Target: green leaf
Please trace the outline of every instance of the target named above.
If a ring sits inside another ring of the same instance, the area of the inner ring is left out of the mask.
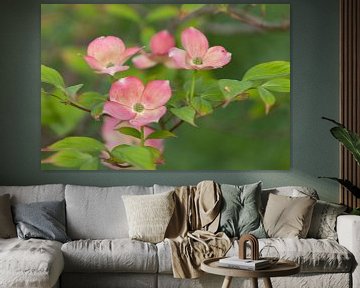
[[[136,129],[132,127],[122,127],[118,129],[117,129],[120,133],[131,136],[136,138],[141,139],[141,132]]]
[[[173,133],[167,130],[160,130],[152,133],[147,136],[146,139],[164,139],[172,137],[176,137],[177,136]]]
[[[198,113],[200,116],[204,116],[213,112],[213,108],[210,102],[200,97],[196,97],[191,100],[191,103],[193,107]]]
[[[170,111],[176,116],[180,119],[194,126],[196,126],[196,124],[194,122],[196,112],[193,108],[189,106],[184,106],[186,107],[176,108],[171,108]]]
[[[87,137],[67,137],[63,139],[62,139],[47,147],[47,150],[51,151],[70,150],[75,150],[83,152],[96,153],[100,153],[103,149],[104,151],[105,147],[104,144],[97,140],[93,138]]]
[[[85,92],[77,97],[77,102],[83,106],[87,108],[91,109],[101,103],[105,103],[103,102],[107,101],[107,95],[103,95],[96,92]]]
[[[350,191],[356,198],[360,198],[360,188],[353,184],[351,181],[334,177],[317,177],[319,178],[323,178],[330,179],[336,181]]]
[[[41,82],[50,84],[54,86],[63,90],[65,87],[64,81],[62,77],[59,72],[58,72],[54,69],[51,68],[44,65],[41,65]]]
[[[276,100],[275,96],[269,91],[261,86],[257,88],[260,96],[263,101],[265,104],[266,115],[267,114],[268,114],[272,106],[275,104]]]
[[[274,92],[278,92],[289,93],[290,91],[290,79],[278,78],[280,79],[274,79],[270,80],[263,84],[262,83],[262,87],[266,88],[266,89]]]
[[[360,166],[360,136],[355,133],[342,126],[337,126],[330,129],[332,135],[339,141],[351,152],[355,159],[358,163]]]
[[[255,66],[249,69],[245,74],[242,80],[263,80],[275,78],[286,77],[290,75],[290,62],[286,61],[272,61],[270,62],[262,63]]]
[[[100,163],[99,158],[95,157],[91,157],[90,159],[86,161],[80,166],[80,170],[98,170],[99,165]]]
[[[77,84],[79,85],[70,86],[65,88],[65,91],[67,95],[71,98],[75,98],[77,94],[77,93],[83,86],[83,84]]]
[[[186,15],[194,12],[200,9],[206,5],[207,4],[183,4],[180,9],[182,16],[186,16]]]
[[[99,103],[92,107],[91,111],[91,115],[94,119],[98,120],[103,113],[104,102],[100,102],[102,103]]]
[[[87,168],[94,168],[94,158],[92,155],[78,151],[74,150],[64,150],[58,152],[51,156],[46,159],[42,160],[42,163],[47,163],[52,164],[59,167],[70,168],[78,168],[82,167]],[[86,169],[89,170],[96,170],[94,169]],[[91,165],[89,164],[92,163]]]
[[[130,164],[137,168],[147,170],[155,170],[156,166],[154,162],[154,156],[152,152],[148,149],[144,147],[136,146],[123,145],[119,145],[114,148],[111,152],[112,157],[119,160]]]
[[[178,14],[179,12],[176,6],[172,5],[162,5],[157,8],[149,10],[150,11],[146,17],[146,20],[149,22],[155,22],[162,21],[175,18]]]
[[[128,5],[108,4],[105,7],[105,8],[108,13],[118,17],[133,21],[139,23],[143,22],[141,17],[135,9]]]
[[[154,162],[157,163],[157,162],[162,160],[162,155],[161,151],[151,146],[147,146],[143,147],[146,148],[153,156]]]
[[[224,96],[227,100],[230,100],[240,94],[251,88],[252,88],[253,84],[251,81],[242,81],[226,79],[222,79],[218,81],[220,89],[221,90]]]

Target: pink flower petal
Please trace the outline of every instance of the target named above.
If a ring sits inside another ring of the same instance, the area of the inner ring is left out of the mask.
[[[165,80],[153,80],[148,83],[145,88],[141,99],[141,103],[144,105],[145,109],[153,109],[157,108],[166,104],[170,98],[172,93],[169,81]]]
[[[181,37],[182,44],[186,51],[192,59],[198,58],[203,58],[207,51],[209,47],[208,41],[205,35],[201,32],[195,28],[191,27],[182,32]]]
[[[116,73],[122,71],[128,70],[129,68],[129,66],[115,65],[117,66],[113,66],[106,68],[105,68],[98,72],[99,73],[108,74],[113,76]]]
[[[105,67],[102,64],[93,57],[91,56],[84,56],[85,61],[86,61],[91,68],[98,71],[100,71]]]
[[[87,51],[88,56],[91,56],[98,60],[103,66],[107,66],[111,63],[115,65],[116,64],[120,64],[120,55],[124,53],[125,49],[125,46],[122,40],[117,37],[111,36],[103,37],[105,36],[94,39],[89,45]]]
[[[141,69],[146,69],[154,66],[158,63],[149,58],[148,54],[144,55],[135,56],[133,59],[132,57],[132,61],[136,68]]]
[[[130,120],[129,123],[137,127],[146,125],[154,122],[158,122],[161,117],[166,113],[166,107],[164,106],[159,107],[159,108],[151,110],[145,110],[141,113],[138,113],[135,118]]]
[[[111,116],[117,119],[122,120],[128,120],[134,118],[136,114],[129,108],[118,103],[110,101],[107,101],[104,105],[103,113]]]
[[[141,81],[141,80],[136,77],[129,76],[131,77],[126,77],[119,80],[113,83],[110,89],[109,95],[111,100],[126,106],[132,109],[133,105],[140,102],[141,96],[144,90],[144,86]]]
[[[121,56],[120,58],[121,63],[122,63],[126,62],[129,58],[139,52],[142,48],[140,47],[130,47],[132,48],[127,48]]]
[[[150,43],[150,47],[153,54],[160,55],[164,55],[168,53],[171,48],[175,47],[175,39],[168,31],[164,30],[157,33],[151,38]]]
[[[203,59],[203,64],[201,65],[205,68],[219,68],[224,66],[230,62],[231,58],[231,53],[227,52],[225,48],[221,46],[214,46],[209,49]]]
[[[186,58],[187,60],[187,55],[186,51],[178,48],[171,48],[169,52],[169,57],[172,59],[173,63],[176,67],[177,68],[187,69],[191,69],[191,68],[187,63]]]

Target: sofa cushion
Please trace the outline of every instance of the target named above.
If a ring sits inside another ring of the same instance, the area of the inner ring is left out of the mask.
[[[10,239],[0,239],[0,287],[6,287],[21,288],[25,287],[29,288],[36,287],[51,287],[55,285],[64,267],[64,262],[61,250],[61,243],[54,241],[36,239],[24,240],[16,238]]]
[[[173,196],[174,192],[171,191],[154,195],[125,195],[122,197],[124,202],[129,228],[129,238],[154,243],[164,240],[164,236],[168,225],[173,214],[175,206],[175,201]]]
[[[315,199],[319,199],[319,197],[315,189],[309,187],[297,186],[285,186],[283,187],[279,187],[264,189],[262,190],[261,197],[262,211],[265,212],[266,205],[270,194],[293,197],[303,197],[310,196],[310,197]]]
[[[285,259],[294,261],[300,265],[302,273],[346,273],[350,272],[354,264],[353,256],[349,251],[334,240],[325,239],[321,239],[275,238],[268,238],[266,239],[259,239],[259,245],[260,251],[265,245],[274,246],[279,253],[281,259]],[[172,274],[171,255],[171,249],[166,240],[157,244],[159,267],[159,273],[164,274]],[[227,256],[233,256],[238,255],[239,250],[237,241],[234,242],[230,250],[228,251]],[[250,248],[247,252],[250,257]]]
[[[16,224],[18,237],[24,239],[36,238],[40,239],[53,240],[61,242],[65,242],[70,240],[66,234],[65,223],[65,201],[53,201],[37,202],[25,204],[21,203],[13,205],[14,220]]]
[[[318,200],[315,204],[310,227],[307,237],[311,238],[320,239],[328,239],[337,240],[336,223],[337,217],[345,212],[347,208],[345,205],[341,205]]]
[[[60,184],[49,184],[45,185],[23,186],[0,186],[0,195],[9,194],[11,199],[11,204],[22,203],[27,203],[45,201],[59,201],[64,200],[64,185]]]
[[[105,188],[86,186],[67,185],[65,189],[67,224],[67,230],[68,236],[72,239],[105,239],[128,238],[128,227],[124,205],[122,199],[122,195],[132,195],[153,194],[153,187],[133,186],[105,187]]]
[[[103,240],[81,240],[68,242],[63,245],[61,249],[63,253],[65,262],[65,272],[120,272],[143,273],[155,273],[158,267],[157,262],[157,255],[156,246],[150,243],[127,239],[107,239]]]

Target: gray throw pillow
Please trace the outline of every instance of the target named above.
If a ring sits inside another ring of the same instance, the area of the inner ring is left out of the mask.
[[[313,212],[312,217],[310,228],[308,234],[308,238],[323,239],[328,239],[337,240],[336,221],[337,217],[345,212],[347,208],[346,206],[327,202],[318,200],[315,205]]]
[[[8,193],[4,195],[0,196],[0,238],[11,238],[16,237],[16,231],[12,216],[11,211],[10,197]]]
[[[221,208],[219,231],[225,232],[230,237],[240,237],[241,235],[250,233],[259,238],[266,238],[266,234],[262,224],[260,213],[261,182],[240,186],[224,184],[221,185],[222,198],[222,210]]]
[[[18,235],[19,238],[26,239],[35,238],[58,241],[63,243],[71,240],[70,239],[65,232],[65,201],[51,201],[47,202],[37,202],[26,204],[17,204],[13,206],[13,213]]]

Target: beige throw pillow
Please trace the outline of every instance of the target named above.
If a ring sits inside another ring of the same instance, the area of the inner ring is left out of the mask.
[[[161,242],[164,238],[167,227],[174,211],[175,203],[173,196],[174,191],[152,195],[126,195],[122,196],[126,212],[129,229],[129,238],[154,243]]]
[[[0,238],[12,238],[17,236],[16,231],[15,225],[13,221],[11,210],[10,198],[9,194],[5,194],[5,195],[0,196]]]
[[[263,222],[265,230],[269,237],[280,238],[294,238],[292,237],[306,238],[310,225],[312,214],[316,200],[310,197],[292,197],[270,194],[266,208]]]

